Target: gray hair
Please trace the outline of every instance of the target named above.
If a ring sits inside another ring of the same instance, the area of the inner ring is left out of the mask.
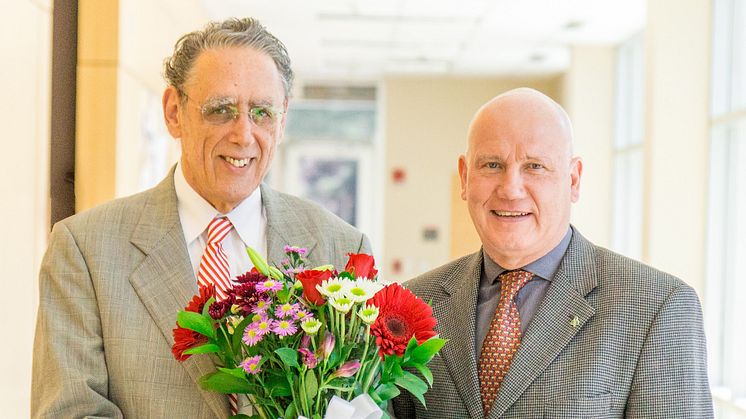
[[[233,18],[220,22],[210,22],[203,29],[189,33],[183,36],[176,42],[173,55],[164,60],[164,77],[169,84],[175,87],[180,94],[184,94],[183,87],[196,60],[200,53],[208,49],[226,47],[249,47],[267,54],[274,62],[281,76],[284,88],[285,98],[289,97],[294,77],[288,53],[283,43],[273,35],[258,21],[252,18]]]

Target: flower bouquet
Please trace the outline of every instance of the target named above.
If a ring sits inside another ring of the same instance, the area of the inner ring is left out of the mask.
[[[279,266],[271,266],[252,249],[247,249],[255,268],[236,278],[225,299],[217,299],[214,287],[204,287],[178,315],[174,338],[173,354],[180,362],[195,354],[212,354],[217,370],[202,377],[199,383],[203,389],[228,394],[245,394],[254,411],[254,416],[236,415],[235,418],[305,418],[343,417],[337,411],[366,404],[378,413],[372,417],[389,417],[386,412],[388,401],[400,394],[401,389],[408,391],[425,405],[424,394],[432,384],[433,376],[426,365],[446,342],[433,331],[436,322],[430,306],[396,283],[384,285],[378,280],[373,258],[364,254],[350,254],[345,270],[339,271],[329,265],[308,269],[304,258],[306,250],[298,247],[285,246],[287,257]],[[419,371],[419,376],[409,371]]]

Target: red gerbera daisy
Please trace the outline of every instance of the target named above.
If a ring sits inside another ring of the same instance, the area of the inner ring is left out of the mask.
[[[189,358],[191,355],[182,352],[201,345],[207,342],[207,337],[191,330],[180,327],[177,322],[177,328],[173,329],[174,343],[172,347],[172,352],[175,358],[179,361],[183,361]],[[201,313],[206,302],[215,295],[215,288],[213,284],[206,287],[199,287],[199,295],[195,295],[185,308],[186,311]]]
[[[379,315],[371,327],[371,334],[376,336],[376,342],[379,348],[379,353],[382,358],[386,355],[396,354],[402,356],[410,339],[413,335],[420,344],[437,334],[433,329],[437,323],[436,319],[432,316],[432,308],[408,290],[396,283],[387,286],[376,294],[371,301],[373,305],[379,308]]]

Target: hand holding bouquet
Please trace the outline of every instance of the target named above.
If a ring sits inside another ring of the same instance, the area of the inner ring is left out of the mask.
[[[352,254],[342,272],[329,265],[308,269],[305,264],[305,248],[286,246],[287,259],[278,266],[270,266],[253,249],[247,249],[255,269],[236,278],[225,299],[217,301],[214,287],[203,288],[178,316],[178,324],[174,332],[173,356],[182,361],[195,354],[213,354],[217,370],[200,378],[200,385],[207,390],[228,394],[246,394],[258,418],[323,418],[333,397],[349,400],[366,394],[385,413],[388,402],[403,389],[411,393],[425,405],[424,394],[432,384],[432,376],[427,364],[446,342],[434,333],[436,322],[428,305],[398,284],[383,285],[378,280],[373,258],[364,254]],[[407,370],[418,370],[418,376]]]

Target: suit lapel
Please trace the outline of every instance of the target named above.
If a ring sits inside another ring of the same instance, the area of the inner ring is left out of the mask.
[[[590,318],[595,314],[595,310],[584,298],[597,284],[594,262],[593,245],[580,235],[577,231],[573,231],[573,237],[563,260],[541,304],[524,335],[520,347],[516,353],[496,399],[487,418],[497,418],[503,415],[510,406],[514,404],[527,388],[556,357]]]
[[[450,296],[433,306],[434,314],[441,324],[437,327],[441,338],[450,339],[440,352],[443,359],[448,368],[454,383],[472,418],[482,418],[482,406],[474,345],[476,321],[475,308],[477,304],[477,289],[481,273],[482,255],[481,250],[467,258],[460,273],[448,278],[441,285]]]
[[[130,283],[160,330],[170,347],[173,343],[172,331],[176,326],[176,316],[186,305],[197,292],[196,281],[179,219],[172,170],[170,175],[153,190],[150,198],[143,209],[140,219],[134,230],[131,241],[136,246],[146,255],[144,260],[133,272],[130,278]],[[215,367],[208,356],[195,356],[181,363],[195,383],[203,375],[214,371]],[[199,390],[216,415],[222,417],[228,416],[227,398],[221,394]]]
[[[308,226],[297,217],[295,209],[284,200],[280,194],[262,183],[261,187],[262,201],[267,215],[267,259],[270,264],[277,263],[286,258],[284,251],[284,245],[290,245],[308,248],[308,260],[316,260],[311,254],[317,245],[317,241],[314,234],[308,230]]]

